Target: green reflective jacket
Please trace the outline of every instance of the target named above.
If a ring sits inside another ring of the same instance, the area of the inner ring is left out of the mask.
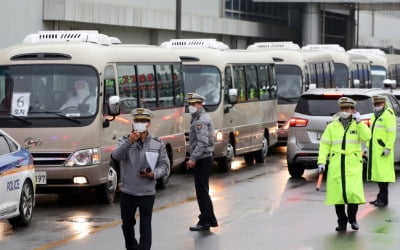
[[[374,113],[371,118],[371,132],[372,136],[368,144],[368,155],[369,157],[367,173],[367,180],[371,181],[382,182],[395,182],[394,155],[394,148],[396,137],[396,117],[393,110],[389,108],[386,108],[381,115],[376,118]],[[384,157],[382,154],[385,148],[390,149],[390,154]]]
[[[329,205],[342,204],[360,204],[365,203],[362,174],[362,149],[361,142],[369,140],[371,135],[368,126],[362,122],[357,123],[353,119],[345,130],[341,121],[337,118],[327,126],[321,138],[318,159],[318,164],[326,164],[328,156],[329,158],[329,168],[327,174],[327,181],[326,186],[327,190],[325,203]]]

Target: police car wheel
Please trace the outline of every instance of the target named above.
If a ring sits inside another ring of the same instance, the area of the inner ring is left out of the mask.
[[[32,184],[29,180],[25,180],[21,190],[21,195],[20,199],[19,208],[20,213],[18,217],[13,218],[9,219],[9,223],[14,226],[27,226],[30,222],[32,217],[34,202],[34,193]]]
[[[97,187],[96,192],[97,198],[99,202],[109,204],[110,204],[114,202],[118,183],[117,173],[114,167],[111,165],[109,168],[108,174],[108,178],[107,182]]]
[[[297,178],[302,176],[304,172],[304,167],[300,165],[296,165],[291,163],[289,164],[288,162],[288,168],[289,174],[293,177]]]

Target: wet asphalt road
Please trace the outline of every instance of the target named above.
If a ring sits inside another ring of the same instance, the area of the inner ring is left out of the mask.
[[[158,191],[154,208],[153,221],[153,249],[203,249],[207,250],[218,249],[335,249],[399,249],[400,243],[400,184],[396,183],[389,186],[390,198],[389,207],[380,209],[368,204],[360,206],[358,216],[360,227],[358,232],[348,229],[347,233],[339,234],[334,231],[336,224],[336,216],[333,207],[324,205],[325,191],[324,182],[319,193],[315,188],[317,176],[316,170],[307,170],[302,178],[290,178],[286,168],[285,147],[272,149],[266,163],[249,166],[239,157],[234,163],[234,170],[229,173],[213,172],[210,182],[210,192],[212,196],[216,215],[220,226],[208,232],[190,232],[187,228],[197,222],[198,210],[194,191],[192,174],[182,171],[175,171],[167,189]],[[71,193],[62,195],[37,195],[32,224],[25,228],[13,228],[5,221],[0,222],[0,249],[124,249],[118,201],[111,205],[97,204],[94,193]],[[378,186],[374,183],[366,183],[365,190],[367,201],[374,199]]]

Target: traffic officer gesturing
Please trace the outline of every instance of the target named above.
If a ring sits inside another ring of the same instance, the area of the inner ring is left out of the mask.
[[[199,222],[194,226],[190,227],[190,231],[202,231],[209,230],[210,226],[214,228],[218,226],[217,220],[214,214],[212,202],[209,193],[209,177],[213,164],[214,138],[214,127],[212,121],[209,116],[205,111],[203,107],[204,97],[194,93],[189,93],[187,97],[187,101],[189,105],[189,111],[192,115],[189,138],[190,156],[189,160],[187,162],[187,168],[193,168],[196,194],[199,208],[200,209]]]
[[[339,118],[334,119],[334,121],[328,124],[321,138],[318,159],[318,168],[320,172],[324,172],[327,159],[329,156],[329,168],[327,172],[326,197],[325,203],[328,205],[335,205],[335,210],[338,217],[336,231],[346,231],[348,221],[354,231],[359,229],[356,219],[356,215],[358,208],[358,204],[365,203],[362,174],[362,150],[361,141],[367,141],[371,136],[369,128],[360,119],[360,113],[353,110],[357,102],[347,97],[343,97],[338,100],[340,109]],[[345,204],[347,204],[347,216],[345,209]]]
[[[165,176],[169,174],[169,160],[163,143],[159,138],[151,136],[148,130],[152,116],[151,110],[140,108],[133,110],[133,129],[130,135],[122,138],[118,147],[112,153],[112,158],[120,162],[121,172],[121,190],[120,203],[122,223],[122,228],[125,240],[126,249],[135,249],[146,250],[151,248],[152,238],[152,232],[151,225],[152,213],[155,197],[155,191],[156,179]],[[136,223],[135,215],[137,207],[139,208],[140,220],[140,239],[138,243],[135,237],[134,227]]]
[[[388,202],[388,186],[389,182],[395,182],[394,155],[393,150],[396,138],[396,118],[392,109],[388,108],[385,104],[385,96],[373,96],[374,106],[374,113],[371,118],[371,131],[372,137],[370,140],[368,145],[369,149],[369,157],[367,173],[367,180],[377,182],[379,187],[379,191],[376,200],[369,202],[378,207],[387,206]]]

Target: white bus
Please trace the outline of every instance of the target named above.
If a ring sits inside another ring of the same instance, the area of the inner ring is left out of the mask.
[[[371,88],[370,73],[370,62],[367,57],[363,55],[355,54],[349,54],[345,52],[344,48],[336,44],[311,44],[302,47],[302,50],[310,50],[323,51],[329,54],[332,58],[334,62],[334,69],[335,86],[339,88],[357,87],[364,88]]]
[[[212,39],[175,39],[162,43],[162,47],[175,48],[176,54],[180,56],[183,65],[185,93],[195,92],[206,97],[205,107],[214,123],[216,144],[214,156],[221,170],[230,171],[233,156],[243,155],[247,163],[264,162],[268,152],[268,148],[276,144],[277,139],[276,92],[276,84],[272,57],[264,54],[242,50],[229,50],[227,45]],[[190,114],[187,113],[185,129],[189,131]]]
[[[68,189],[95,188],[100,200],[109,203],[114,200],[119,174],[119,164],[111,159],[111,153],[116,146],[119,138],[129,133],[132,128],[131,110],[137,107],[145,107],[153,110],[154,116],[150,133],[161,138],[165,143],[172,167],[179,165],[185,160],[185,142],[183,126],[184,103],[181,61],[172,51],[154,46],[143,46],[112,44],[113,39],[94,31],[44,31],[26,36],[25,43],[7,48],[0,52],[0,127],[32,152],[37,176],[37,192],[42,193],[53,193]],[[67,107],[71,100],[79,98],[86,84],[86,98],[73,105]],[[157,181],[159,186],[164,186],[169,181],[167,177]]]
[[[367,57],[370,62],[370,66],[371,70],[370,69],[371,87],[374,88],[383,88],[383,82],[387,77],[388,64],[385,52],[379,49],[352,49],[347,51],[347,53],[352,54],[359,54],[364,56]]]
[[[332,88],[334,83],[333,76],[333,61],[329,54],[320,52],[306,52],[300,51],[300,47],[292,42],[259,42],[248,46],[248,51],[256,51],[259,53],[266,53],[267,56],[272,56],[275,63],[275,70],[277,86],[277,104],[278,124],[279,128],[278,133],[278,144],[286,144],[288,136],[289,121],[293,113],[298,100],[304,91],[310,88],[321,87]]]
[[[387,57],[388,69],[388,78],[396,81],[396,87],[399,88],[400,86],[400,55],[396,54],[387,54],[386,57]]]

